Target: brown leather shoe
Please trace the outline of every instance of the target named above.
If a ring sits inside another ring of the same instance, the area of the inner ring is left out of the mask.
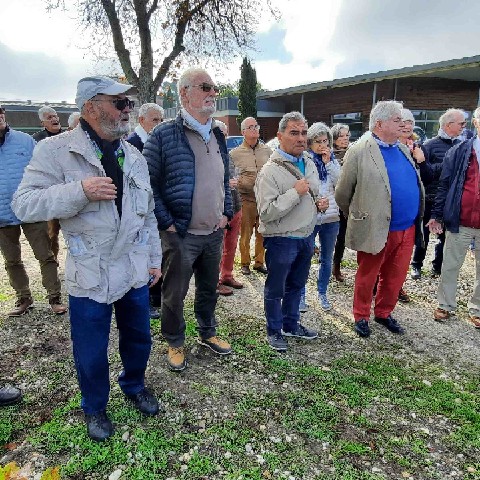
[[[344,282],[345,280],[345,279],[340,269],[340,264],[334,264],[333,267],[333,275],[336,281],[340,282]]]
[[[243,265],[241,268],[241,273],[245,275],[249,275],[251,274],[250,267],[247,265]]]
[[[174,347],[168,346],[167,361],[170,370],[175,371],[181,371],[185,369],[187,365],[187,361],[186,360],[184,347]]]
[[[398,297],[399,302],[408,303],[410,302],[410,298],[408,294],[404,289],[403,286],[400,290]]]
[[[230,288],[224,285],[220,284],[218,284],[217,288],[217,292],[219,295],[228,296],[232,295],[233,294],[233,290]]]
[[[451,313],[441,308],[436,308],[434,312],[434,319],[437,321],[444,321],[449,319],[451,315]]]
[[[220,284],[225,285],[229,287],[231,287],[235,289],[241,289],[243,288],[243,284],[239,282],[232,277],[233,278],[227,279],[225,279],[220,282]]]
[[[470,316],[470,320],[473,324],[476,329],[480,329],[480,317],[476,316]]]
[[[50,307],[54,314],[61,315],[66,314],[68,307],[61,303],[61,298],[59,297],[54,297],[49,300]]]
[[[33,303],[33,299],[30,297],[25,297],[17,300],[15,304],[15,308],[7,314],[7,315],[11,317],[15,317],[20,316],[26,313],[27,313],[28,310],[32,308]]]

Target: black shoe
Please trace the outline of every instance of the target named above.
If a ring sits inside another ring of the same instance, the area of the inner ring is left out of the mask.
[[[435,269],[437,268],[432,268],[431,272],[431,276],[432,278],[436,278],[440,276],[441,274],[441,270]]]
[[[366,319],[362,319],[357,322],[355,322],[355,326],[354,328],[357,334],[362,337],[369,337],[371,332],[370,331],[369,323]]]
[[[160,314],[158,310],[154,306],[150,305],[149,307],[149,311],[150,319],[158,319],[160,318]]]
[[[87,432],[89,437],[98,442],[104,441],[113,435],[114,431],[114,428],[112,423],[104,411],[91,415],[89,414],[85,414],[85,419],[87,427]]]
[[[394,318],[390,315],[386,318],[375,317],[374,320],[384,326],[390,331],[393,333],[398,334],[403,334],[406,332],[405,331]]]
[[[284,336],[287,337],[291,337],[300,338],[306,340],[312,340],[318,337],[318,332],[314,330],[309,329],[301,324],[299,322],[294,330],[292,331],[282,331]]]
[[[258,266],[254,266],[253,269],[254,270],[265,275],[269,274],[268,273],[268,271],[266,267],[262,265]]]
[[[421,278],[421,268],[416,266],[412,266],[411,271],[411,277],[412,279],[417,280]]]
[[[267,339],[269,344],[272,349],[277,351],[284,352],[286,351],[288,347],[288,343],[280,331],[267,336]]]
[[[146,388],[134,395],[126,395],[133,403],[136,409],[145,415],[149,416],[153,416],[157,414],[160,409],[159,404],[157,400],[153,394]]]
[[[7,385],[0,388],[0,407],[12,405],[19,402],[22,397],[21,391],[17,388],[12,386]]]

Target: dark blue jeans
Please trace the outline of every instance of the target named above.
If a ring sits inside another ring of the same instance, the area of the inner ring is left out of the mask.
[[[264,244],[266,251],[266,263],[268,274],[265,282],[264,295],[264,303],[267,325],[267,334],[270,335],[281,330],[288,331],[295,330],[299,320],[299,306],[301,291],[307,280],[314,249],[314,238],[313,234],[308,237],[299,239],[283,237],[264,237]]]
[[[71,332],[74,359],[80,388],[82,395],[81,407],[86,414],[93,414],[105,410],[108,400],[110,388],[109,375],[108,345],[113,306],[115,307],[116,324],[119,331],[119,350],[124,370],[120,374],[118,378],[119,384],[123,392],[127,395],[136,394],[144,388],[144,376],[151,348],[148,286],[137,289],[132,289],[113,304],[105,304],[97,302],[88,298],[69,296]]]

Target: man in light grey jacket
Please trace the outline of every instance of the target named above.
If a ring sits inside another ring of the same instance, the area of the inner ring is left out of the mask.
[[[268,272],[265,284],[264,299],[268,341],[272,349],[279,351],[286,351],[288,346],[286,337],[294,337],[309,340],[316,338],[318,334],[299,323],[299,305],[302,288],[306,282],[314,249],[313,233],[317,216],[317,208],[324,211],[328,208],[328,199],[318,200],[319,178],[316,167],[309,156],[303,155],[307,145],[307,121],[300,112],[289,112],[281,119],[277,135],[280,145],[260,171],[257,177],[254,188],[260,220],[259,231],[263,236],[266,250],[266,263]]]
[[[89,436],[98,442],[113,435],[113,426],[106,413],[109,391],[108,341],[113,307],[119,332],[119,349],[124,369],[118,379],[121,389],[137,409],[146,415],[155,415],[159,409],[157,399],[144,387],[144,376],[151,347],[148,288],[146,283],[155,284],[161,276],[161,248],[147,166],[144,158],[136,149],[121,139],[128,130],[129,115],[134,103],[125,96],[133,88],[104,77],[88,77],[80,80],[77,89],[76,103],[82,114],[81,122],[74,130],[46,139],[37,145],[12,203],[15,214],[24,222],[35,222],[58,218],[68,246],[65,274],[66,287],[69,293],[71,332],[74,356]]]

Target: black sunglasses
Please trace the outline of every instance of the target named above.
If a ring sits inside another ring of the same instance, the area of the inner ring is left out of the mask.
[[[204,82],[203,83],[196,85],[191,85],[191,87],[199,87],[205,92],[209,92],[213,89],[215,93],[219,93],[219,89],[220,90],[218,86]]]
[[[134,108],[135,102],[127,98],[123,98],[125,99],[115,99],[111,100],[107,99],[92,99],[92,101],[105,101],[110,102],[114,105],[117,110],[122,111],[128,106],[131,110]],[[101,95],[103,94],[99,94],[97,95]]]

